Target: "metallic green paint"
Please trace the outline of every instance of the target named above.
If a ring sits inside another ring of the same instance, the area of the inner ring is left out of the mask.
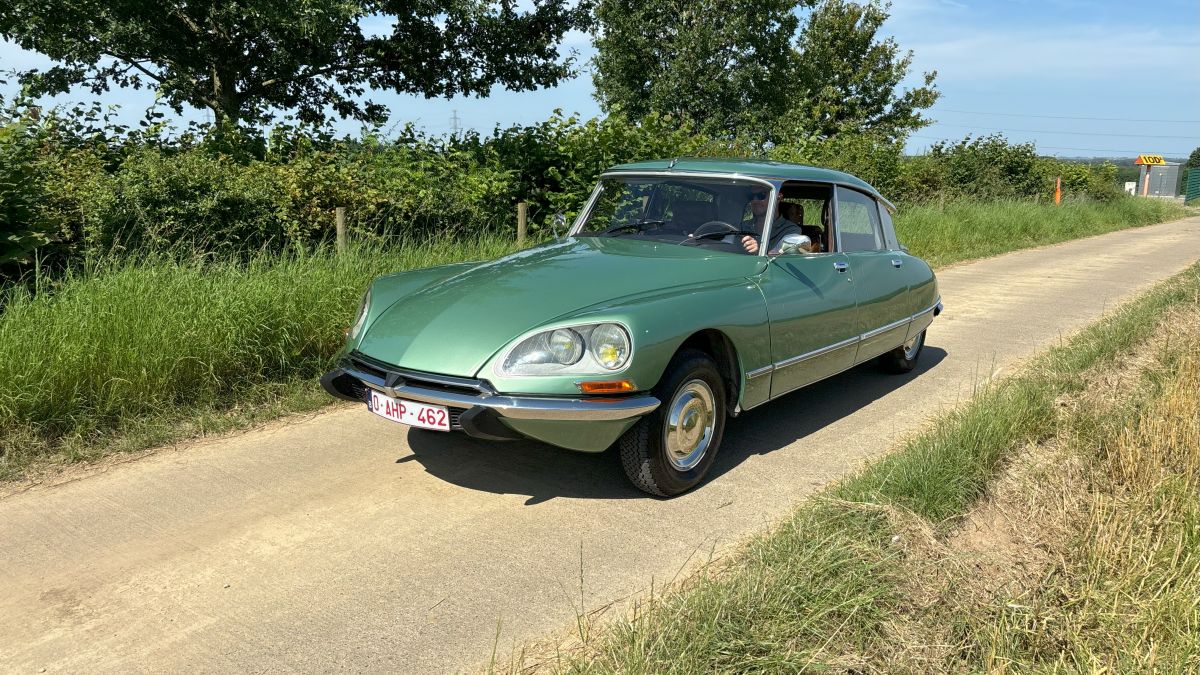
[[[372,300],[362,332],[345,346],[404,369],[487,380],[501,394],[578,397],[581,381],[627,379],[642,393],[652,390],[683,343],[700,332],[718,331],[733,351],[738,408],[747,409],[862,362],[916,335],[933,321],[930,309],[938,300],[937,282],[927,263],[900,250],[760,257],[623,237],[572,237],[484,263],[461,263],[382,277],[372,284]],[[559,327],[600,322],[617,322],[629,329],[634,355],[624,370],[589,375],[506,377],[496,367],[510,347],[530,333]],[[615,166],[610,172],[725,173],[768,179],[837,183],[851,186],[878,197],[878,192],[854,176],[831,170],[761,161],[684,159]],[[585,422],[500,418],[501,423],[527,437],[573,450],[599,453],[615,442],[637,419]],[[838,271],[833,264],[845,262],[846,272]],[[921,311],[918,321],[906,321]]]
[[[587,321],[619,321],[631,328],[637,372],[601,372],[596,379],[614,379],[615,375],[640,377],[639,388],[650,388],[642,354],[646,333],[628,313],[611,309],[636,305],[640,296],[666,293],[673,298],[695,296],[697,286],[720,280],[739,285],[766,265],[764,260],[744,255],[707,251],[700,248],[608,238],[581,237],[548,244],[467,268],[459,267],[456,273],[407,294],[368,322],[357,348],[365,354],[406,369],[491,380],[499,390],[508,393],[578,394],[579,376],[507,378],[497,375],[489,362],[514,341],[531,330]],[[691,312],[703,303],[686,303]]]
[[[847,256],[838,252],[812,255],[787,255],[774,258],[767,272],[759,282],[763,290],[771,320],[771,348],[776,362],[807,353],[856,337],[858,333],[856,290],[850,272],[837,272],[835,263],[846,263]],[[854,353],[852,349],[778,368],[771,376],[771,397],[777,396],[852,366]]]
[[[579,422],[550,420],[513,419],[500,417],[502,424],[532,439],[567,449],[583,452],[595,453],[602,452],[612,445],[624,432],[637,423],[638,418],[611,421]]]

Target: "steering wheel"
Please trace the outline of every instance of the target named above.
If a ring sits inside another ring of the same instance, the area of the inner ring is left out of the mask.
[[[741,231],[739,228],[727,222],[718,220],[711,220],[702,224],[691,233],[693,237],[718,233],[723,231],[731,234]]]

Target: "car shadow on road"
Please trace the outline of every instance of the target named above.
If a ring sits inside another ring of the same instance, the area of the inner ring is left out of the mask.
[[[409,429],[408,444],[414,454],[397,459],[397,463],[417,461],[434,477],[464,488],[500,494],[529,495],[526,505],[534,505],[555,498],[598,499],[643,498],[648,496],[631,485],[625,477],[614,449],[594,454],[574,452],[531,441],[499,442],[482,441],[459,434]],[[946,357],[946,351],[927,344],[918,367],[911,373],[899,376],[882,373],[869,362],[840,375],[809,386],[729,420],[719,458],[705,481],[710,482],[755,455],[761,455],[785,447],[851,414],[875,400],[906,386],[932,369]]]

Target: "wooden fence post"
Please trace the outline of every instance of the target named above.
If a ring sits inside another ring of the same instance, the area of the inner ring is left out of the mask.
[[[336,248],[338,253],[341,254],[345,252],[347,245],[347,238],[348,240],[345,218],[345,207],[335,207],[336,234]]]
[[[517,242],[518,246],[522,246],[526,237],[527,225],[527,214],[528,204],[525,202],[519,202],[517,205]]]

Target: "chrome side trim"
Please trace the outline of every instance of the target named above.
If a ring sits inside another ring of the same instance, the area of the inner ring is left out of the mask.
[[[777,362],[772,366],[761,368],[746,374],[748,379],[754,377],[799,363],[863,341],[915,321],[927,313],[937,310],[941,305],[940,298],[934,305],[911,316],[873,330],[834,344]]]
[[[650,395],[639,395],[616,398],[569,398],[508,396],[499,394],[474,396],[469,394],[439,391],[408,384],[389,386],[381,379],[370,374],[343,366],[344,372],[370,388],[392,397],[451,407],[466,408],[481,407],[491,409],[501,416],[517,419],[603,421],[627,419],[649,413],[660,405],[660,400]]]
[[[746,373],[747,380],[756,378],[771,373],[775,369],[775,365],[768,365]]]
[[[917,317],[926,312],[922,312],[912,316],[892,323],[865,333],[860,336],[861,340],[866,340],[894,329],[909,324]]]
[[[861,336],[856,336],[846,340],[803,354],[778,362],[774,365],[776,370],[782,369],[816,357],[824,355],[842,348],[852,346],[861,341]]]

